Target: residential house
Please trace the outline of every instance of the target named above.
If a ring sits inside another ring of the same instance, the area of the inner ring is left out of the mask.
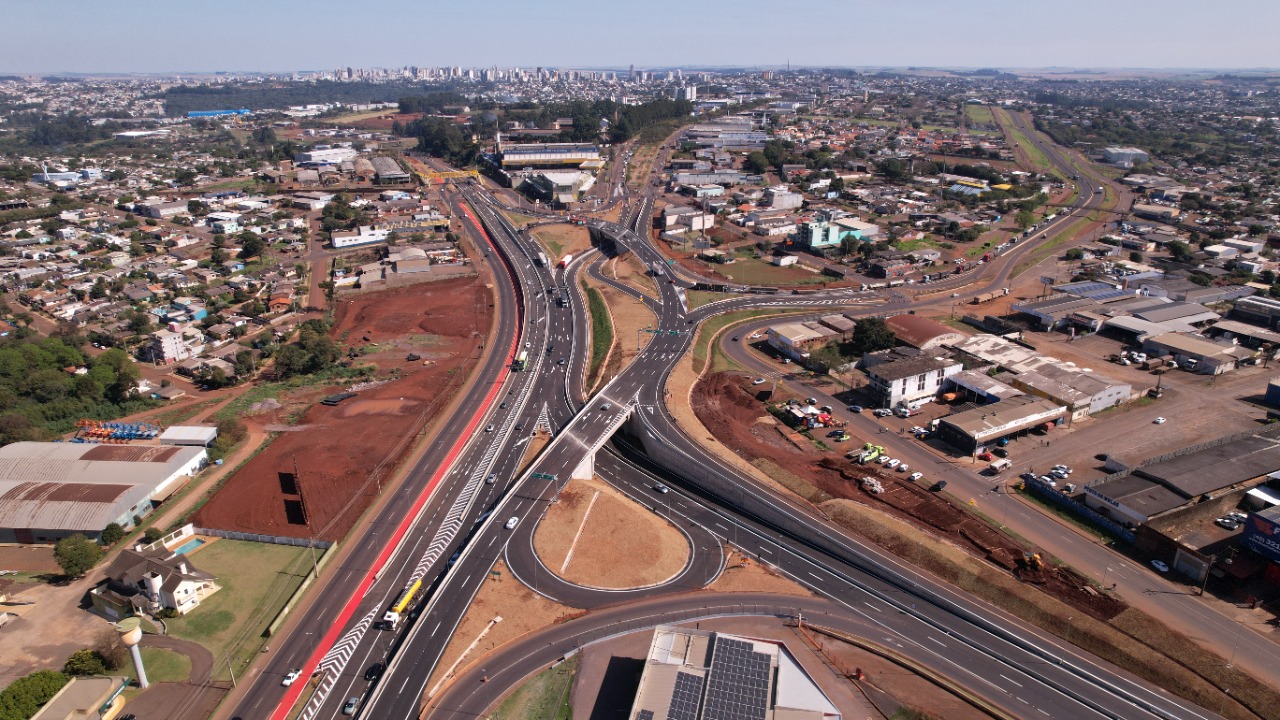
[[[122,550],[107,570],[105,582],[91,590],[92,606],[113,621],[141,612],[153,615],[163,610],[172,610],[184,615],[198,607],[202,601],[220,589],[215,577],[194,567],[185,554],[171,552],[163,547],[148,549],[141,546],[135,549]]]

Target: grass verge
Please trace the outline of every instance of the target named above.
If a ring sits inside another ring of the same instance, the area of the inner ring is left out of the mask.
[[[712,341],[724,328],[732,324],[767,315],[782,315],[773,310],[753,310],[738,312],[728,313],[710,318],[702,323],[698,331],[699,335],[693,347],[693,369],[700,374],[706,365]]]
[[[159,648],[152,648],[143,646],[140,649],[148,680],[153,683],[160,682],[185,682],[190,678],[191,668],[191,661],[187,656],[167,649]],[[125,664],[121,671],[130,678],[136,681],[136,672],[131,662]]]
[[[222,402],[222,398],[213,398],[159,413],[149,418],[148,422],[164,427],[184,422],[214,405]]]
[[[580,664],[580,655],[574,655],[558,665],[539,672],[517,688],[503,700],[492,717],[503,720],[569,720],[573,717],[570,692]]]
[[[597,289],[589,287],[584,280],[582,284],[588,300],[588,306],[591,317],[592,337],[592,343],[587,385],[593,387],[598,373],[602,367],[613,341],[614,336],[612,322],[606,304],[602,295]]]
[[[228,661],[240,672],[251,663],[264,643],[263,633],[311,569],[309,548],[221,539],[203,548],[197,556],[200,569],[215,576],[221,589],[203,601],[198,608],[185,616],[167,621],[171,635],[199,643],[209,649],[215,659],[214,679],[229,680]]]
[[[994,112],[994,117],[1008,139],[1022,150],[1028,161],[1036,171],[1042,172],[1051,170],[1052,165],[1047,156],[1034,141],[1014,125],[1007,110],[997,109]]]

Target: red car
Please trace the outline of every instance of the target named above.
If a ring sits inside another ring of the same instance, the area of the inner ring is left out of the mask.
[[[988,452],[984,452],[977,456],[981,460],[985,461],[989,461],[993,460],[992,454]]]

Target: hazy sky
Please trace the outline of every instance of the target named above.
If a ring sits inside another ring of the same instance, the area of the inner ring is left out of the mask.
[[[600,67],[700,65],[767,66],[866,66],[1030,67],[1231,68],[1280,67],[1280,51],[1273,37],[1280,28],[1280,4],[1272,0],[1147,0],[913,0],[637,0],[633,2],[566,0],[344,0],[221,0],[213,3],[178,0],[0,0],[0,73],[274,71],[415,65]]]

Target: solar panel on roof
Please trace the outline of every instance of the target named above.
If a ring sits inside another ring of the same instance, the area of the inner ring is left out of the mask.
[[[699,703],[701,696],[703,684],[703,677],[678,671],[676,678],[668,711],[667,720],[697,720]]]
[[[642,710],[637,713],[636,720],[654,720],[654,713],[650,710]]]
[[[767,654],[756,652],[751,643],[721,638],[717,640],[707,685],[707,692],[702,717],[706,720],[763,720],[767,715],[772,658]]]

